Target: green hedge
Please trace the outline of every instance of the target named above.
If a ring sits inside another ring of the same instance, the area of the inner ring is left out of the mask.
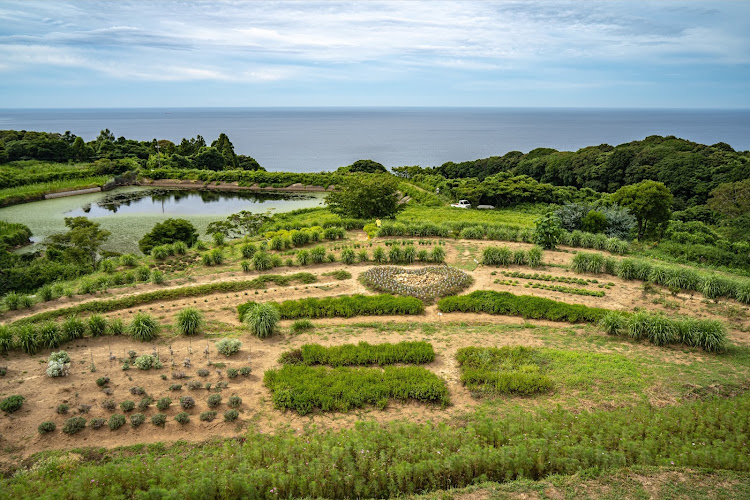
[[[347,317],[374,315],[415,315],[424,313],[424,305],[422,301],[411,297],[397,297],[386,294],[372,296],[359,295],[319,298],[308,298],[296,300],[288,300],[281,303],[271,303],[278,308],[282,319]],[[248,302],[238,306],[238,313],[240,320],[244,317],[245,312],[256,303]]]
[[[508,394],[529,395],[550,391],[553,385],[551,379],[543,373],[539,357],[536,349],[519,346],[496,348],[474,347],[461,348],[457,351],[456,358],[460,366],[461,376],[461,381],[468,389],[493,394]]]
[[[471,294],[460,296],[445,297],[438,302],[438,309],[443,312],[480,312],[501,315],[519,316],[530,319],[542,319],[575,323],[587,322],[596,323],[609,311],[601,308],[594,308],[582,305],[560,302],[545,298],[523,295],[519,296],[506,292],[484,291],[476,291]]]
[[[277,408],[294,410],[302,416],[316,409],[323,411],[344,411],[369,405],[375,405],[384,409],[390,399],[409,400],[446,405],[450,403],[447,388],[443,380],[425,368],[412,366],[402,367],[387,366],[383,368],[359,368],[339,367],[335,368],[286,365],[281,369],[267,371],[264,376],[264,384],[273,392],[273,402]]]
[[[435,355],[432,344],[422,341],[411,342],[387,343],[374,345],[364,342],[328,347],[317,344],[305,344],[301,348],[284,353],[279,360],[282,364],[319,365],[327,365],[333,367],[359,365],[389,365],[397,363],[412,364],[421,364],[433,362]]]
[[[310,273],[302,272],[290,275],[263,275],[251,280],[231,281],[212,283],[194,286],[161,290],[108,300],[93,301],[41,313],[16,321],[13,325],[42,321],[54,318],[85,312],[103,313],[128,308],[161,300],[171,300],[189,297],[195,297],[220,292],[235,292],[253,289],[264,289],[268,283],[273,283],[279,286],[289,286],[292,282],[311,283],[317,281],[316,276]]]

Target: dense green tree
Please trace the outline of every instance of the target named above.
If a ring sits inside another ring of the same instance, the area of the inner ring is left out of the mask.
[[[400,197],[398,192],[396,179],[389,175],[379,174],[375,175],[363,175],[347,179],[339,185],[337,190],[329,193],[326,198],[326,203],[334,213],[347,217],[367,219],[394,217],[401,207],[398,203]]]
[[[750,213],[750,178],[741,181],[729,183],[725,183],[712,190],[707,204],[713,210],[731,218],[739,217]]]
[[[203,147],[192,159],[195,168],[217,171],[223,170],[224,166],[224,158],[215,147]]]
[[[70,229],[65,233],[60,233],[49,236],[45,242],[48,253],[61,255],[64,260],[72,262],[74,261],[94,267],[96,263],[97,256],[102,244],[106,242],[111,233],[106,230],[100,229],[100,224],[92,221],[85,217],[67,217],[64,224]]]
[[[339,168],[336,172],[343,173],[387,173],[387,169],[381,164],[369,159],[362,159],[364,160],[359,160],[348,166]]]
[[[666,223],[670,218],[673,199],[671,192],[663,183],[650,180],[645,180],[638,183],[622,187],[612,195],[612,200],[622,206],[628,208],[636,218],[638,227],[638,239],[641,240],[648,230],[659,224]]]
[[[216,149],[222,157],[223,159],[224,168],[231,169],[237,168],[237,159],[233,145],[225,133],[221,133],[217,139],[212,142],[211,147]]]
[[[139,242],[139,247],[144,254],[149,254],[153,247],[165,244],[170,244],[179,241],[183,242],[190,246],[194,245],[198,238],[198,233],[194,226],[188,221],[184,219],[176,219],[170,218],[161,223],[156,224]]]
[[[581,221],[581,228],[585,231],[595,233],[604,232],[607,227],[607,217],[600,211],[591,210],[585,215]]]

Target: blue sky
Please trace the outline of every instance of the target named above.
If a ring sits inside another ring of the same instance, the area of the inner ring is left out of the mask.
[[[750,1],[579,1],[419,2],[415,1],[321,2],[60,1],[0,1],[0,107],[357,106],[498,106],[750,108]]]

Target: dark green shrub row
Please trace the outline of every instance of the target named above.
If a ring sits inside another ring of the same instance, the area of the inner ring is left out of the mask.
[[[564,410],[536,411],[518,408],[500,416],[485,413],[469,417],[465,425],[361,422],[355,427],[338,431],[301,434],[293,430],[265,433],[250,431],[237,440],[191,444],[181,443],[166,448],[163,444],[102,452],[101,458],[71,464],[64,453],[43,456],[46,464],[67,464],[50,475],[48,467],[30,467],[25,473],[0,479],[0,494],[10,498],[79,498],[83,493],[90,498],[126,498],[153,497],[194,499],[207,498],[249,498],[268,499],[298,497],[313,498],[394,497],[465,486],[480,481],[509,481],[633,466],[698,467],[750,472],[747,437],[750,433],[750,393],[736,398],[716,399],[660,408],[645,404],[621,409],[574,412]]]
[[[637,340],[646,340],[657,345],[682,344],[694,347],[699,347],[708,352],[724,352],[729,344],[724,324],[716,320],[687,318],[683,319],[672,319],[659,314],[654,314],[643,311],[630,315],[626,315],[616,312],[609,312],[601,319],[600,326],[610,335],[624,336]]]
[[[366,342],[329,347],[322,346],[318,344],[305,344],[301,348],[283,353],[279,361],[284,364],[313,365],[327,365],[333,367],[359,365],[388,365],[397,363],[414,364],[421,364],[433,362],[435,354],[432,345],[423,341],[412,342],[388,343],[373,345]]]
[[[506,292],[484,291],[476,291],[468,295],[460,296],[445,297],[438,302],[438,309],[443,312],[482,312],[492,314],[518,316],[530,319],[542,319],[575,323],[585,322],[592,323],[598,322],[608,311],[604,309],[575,304],[569,304],[544,298],[523,295],[519,296]]]
[[[374,296],[359,295],[319,298],[310,298],[295,300],[288,300],[281,303],[271,303],[279,310],[281,319],[315,318],[334,317],[346,317],[374,315],[415,315],[424,313],[424,304],[420,300],[410,297],[397,297],[386,294]],[[238,312],[240,319],[244,318],[245,312],[256,303],[248,302],[238,306]]]
[[[384,408],[390,399],[409,400],[446,405],[450,403],[446,383],[436,375],[422,367],[399,367],[387,366],[383,368],[357,368],[341,367],[335,368],[286,365],[282,369],[265,371],[264,384],[273,392],[273,401],[277,408],[294,410],[302,416],[316,409],[323,411],[347,411],[354,408],[359,408],[369,404]]]
[[[460,366],[461,376],[461,381],[469,390],[492,394],[517,394],[526,396],[538,393],[549,392],[553,385],[551,379],[543,373],[541,362],[536,349],[519,346],[496,348],[474,347],[461,348],[457,351],[456,358]]]
[[[703,294],[706,298],[729,297],[750,305],[750,280],[746,278],[735,278],[722,275],[712,272],[702,272],[686,267],[661,264],[642,259],[629,258],[623,259],[616,263],[610,259],[604,258],[601,254],[579,253],[574,258],[572,267],[576,272],[603,273],[615,275],[625,280],[635,280],[648,281],[675,290],[697,291]]]
[[[154,291],[115,299],[89,302],[73,306],[45,312],[16,321],[14,325],[41,321],[82,312],[95,312],[100,313],[129,308],[161,300],[172,300],[181,298],[201,296],[219,292],[236,292],[251,289],[264,289],[268,283],[273,283],[279,286],[288,286],[294,282],[309,284],[317,281],[317,277],[310,273],[302,272],[290,275],[263,275],[251,280],[231,281],[225,281],[194,286]]]

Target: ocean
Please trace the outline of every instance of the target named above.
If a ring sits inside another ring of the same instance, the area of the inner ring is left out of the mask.
[[[183,108],[153,109],[138,108],[134,109],[0,109],[0,129],[31,130],[57,132],[69,131],[88,140],[96,138],[100,130],[107,128],[117,136],[140,140],[165,139],[178,143],[181,138],[202,135],[210,144],[222,131],[228,135],[237,153],[254,157],[266,170],[308,172],[330,171],[360,159],[371,159],[390,167],[408,165],[437,166],[449,161],[458,162],[499,155],[515,150],[526,152],[539,147],[569,150],[605,143],[613,145],[645,138],[650,135],[672,135],[704,144],[727,143],[737,150],[750,150],[750,110],[592,109],[541,108]]]

